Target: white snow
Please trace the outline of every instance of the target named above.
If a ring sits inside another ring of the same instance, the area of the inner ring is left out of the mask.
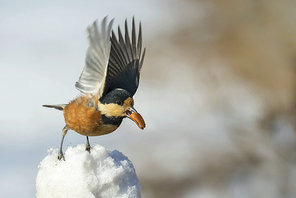
[[[58,149],[50,149],[48,154],[40,163],[36,181],[36,197],[39,198],[88,198],[109,198],[113,197],[120,198],[136,198],[141,197],[140,192],[140,185],[132,163],[129,159],[120,152],[116,150],[110,151],[99,145],[92,147],[90,155],[85,149],[85,145],[81,144],[75,147],[68,147],[65,153],[65,160],[57,160],[58,153]]]

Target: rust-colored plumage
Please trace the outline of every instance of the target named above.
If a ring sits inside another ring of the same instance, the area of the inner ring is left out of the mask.
[[[64,109],[64,116],[66,124],[67,127],[79,133],[79,134],[89,136],[94,133],[98,126],[102,125],[101,118],[101,113],[96,107],[96,101],[86,96],[82,96],[70,102]]]

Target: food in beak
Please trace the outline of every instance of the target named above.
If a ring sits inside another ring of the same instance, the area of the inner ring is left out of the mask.
[[[131,114],[127,115],[127,116],[137,124],[140,129],[144,129],[145,127],[145,123],[142,117],[139,113],[135,112],[131,112]]]

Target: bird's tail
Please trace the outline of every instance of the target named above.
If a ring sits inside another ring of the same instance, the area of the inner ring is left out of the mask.
[[[55,108],[55,109],[63,111],[64,107],[65,109],[66,104],[60,104],[56,105],[41,105],[44,107],[51,108]]]

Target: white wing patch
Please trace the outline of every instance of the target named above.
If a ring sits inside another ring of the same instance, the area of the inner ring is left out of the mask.
[[[83,93],[89,93],[89,94],[101,96],[104,88],[104,84],[107,72],[107,68],[110,54],[111,45],[110,36],[113,22],[113,18],[107,25],[107,17],[105,17],[101,23],[101,28],[99,32],[96,21],[92,25],[87,28],[88,32],[89,46],[86,54],[85,65],[79,79],[74,86]]]

